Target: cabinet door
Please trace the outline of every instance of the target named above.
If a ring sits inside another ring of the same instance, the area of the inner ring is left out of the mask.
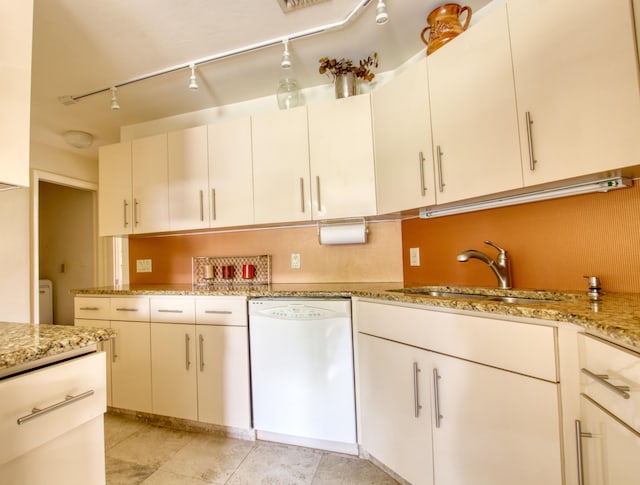
[[[254,207],[255,224],[311,220],[311,198],[310,189],[308,132],[306,106],[292,109],[252,116]]]
[[[327,102],[308,105],[310,164],[312,203],[312,214],[314,219],[324,219],[376,215],[374,160],[371,117],[370,95],[359,95]]]
[[[150,324],[146,322],[122,321],[111,321],[111,328],[115,331],[116,336],[112,343],[112,403],[114,407],[152,413],[151,399],[151,385]]]
[[[637,140],[640,132],[640,102],[637,55],[630,1],[624,0],[613,3],[607,0],[541,0],[533,2],[526,0],[507,0],[519,116],[525,186],[637,164],[640,159],[640,145]],[[528,112],[533,122],[530,126],[534,163],[530,161],[526,118]]]
[[[169,188],[169,224],[171,230],[180,230],[204,228],[209,226],[208,156],[207,145],[207,126],[200,126],[184,130],[171,132],[168,135],[168,166]]]
[[[198,419],[204,422],[246,429],[251,428],[251,411],[249,369],[248,338],[248,327],[238,327],[197,325],[198,351]]]
[[[98,349],[106,353],[106,378],[107,400],[107,405],[111,407],[112,403],[111,369],[112,349],[112,339],[107,341],[103,341],[98,344]],[[74,325],[80,327],[110,328],[111,326],[109,321],[101,320],[79,319],[74,319]]]
[[[371,93],[374,134],[377,207],[379,215],[435,204],[435,189],[433,168],[431,128],[426,58],[409,67],[410,68]]]
[[[131,142],[103,146],[99,147],[99,189],[98,193],[99,205],[99,232],[100,236],[132,234],[133,222],[132,189]]]
[[[471,28],[428,57],[428,66],[433,135],[436,163],[438,170],[438,192],[436,197],[438,204],[475,197],[521,187],[523,182],[517,124],[517,118],[506,7],[501,6]]]
[[[625,425],[607,413],[589,399],[583,396],[581,399],[582,435],[580,439],[582,451],[582,460],[585,485],[637,485],[640,481],[640,434]]]
[[[249,117],[243,117],[234,120],[208,125],[208,146],[210,201],[210,226],[215,227],[244,225],[253,224],[253,200],[251,144],[251,126]]]
[[[133,233],[144,233],[165,231],[169,230],[168,185],[167,134],[163,134],[134,140],[132,144],[133,213]]]
[[[358,348],[360,407],[360,443],[364,449],[378,460],[414,485],[433,484],[433,463],[432,463],[429,378],[430,367],[427,352],[416,348],[360,333],[358,337]]]
[[[194,420],[198,418],[195,344],[196,340],[195,325],[159,323],[151,323],[151,363],[153,406],[153,414]]]
[[[434,396],[433,431],[434,469],[435,483],[445,485],[468,484],[483,485],[508,484],[531,485],[563,483],[560,436],[558,385],[494,368],[438,354],[431,354],[433,365],[433,390]]]

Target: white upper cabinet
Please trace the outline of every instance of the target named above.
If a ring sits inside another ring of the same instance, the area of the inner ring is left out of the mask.
[[[422,59],[385,84],[371,93],[374,134],[377,207],[379,215],[435,204],[435,192],[428,85],[426,59]]]
[[[220,227],[253,224],[253,189],[252,166],[251,133],[251,122],[249,117],[243,117],[232,120],[208,125],[208,144],[210,215],[210,227]]]
[[[519,188],[523,185],[518,134],[516,105],[507,20],[506,7],[502,5],[468,30],[428,57],[428,64],[433,140],[437,170],[437,203],[444,203]]]
[[[169,204],[169,222],[171,230],[199,229],[209,227],[208,155],[207,148],[207,126],[200,126],[168,133]]]
[[[252,116],[254,210],[255,224],[311,220],[311,201],[309,167],[309,150],[306,106],[291,109]]]
[[[308,108],[310,164],[313,220],[376,215],[375,180],[370,95],[360,95],[326,102],[310,104]]]
[[[525,186],[637,164],[640,162],[640,98],[637,57],[631,3],[627,0],[612,2],[608,0],[564,0],[560,2],[551,0],[507,0],[519,118]]]
[[[14,0],[0,2],[0,32],[2,32],[0,46],[0,79],[2,80],[0,120],[0,183],[24,186],[29,186],[30,142],[31,73],[33,12],[33,0]]]
[[[107,236],[131,234],[133,225],[132,183],[131,158],[131,142],[125,142],[116,144],[100,146],[99,151],[99,189],[98,193],[99,207],[99,236]]]
[[[153,136],[137,139],[132,142],[132,170],[133,192],[133,233],[145,233],[165,231],[169,230],[168,189],[167,135],[167,133]]]

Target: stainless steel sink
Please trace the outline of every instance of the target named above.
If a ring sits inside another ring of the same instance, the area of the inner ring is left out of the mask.
[[[518,296],[464,292],[446,291],[421,288],[407,288],[405,289],[395,289],[390,291],[392,291],[437,297],[463,299],[473,299],[487,301],[493,301],[505,303],[522,304],[530,304],[551,303],[561,301],[561,299]]]

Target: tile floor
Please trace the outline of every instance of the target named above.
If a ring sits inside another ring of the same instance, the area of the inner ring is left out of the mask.
[[[105,419],[105,438],[107,485],[132,485],[136,484],[155,485],[175,484],[184,485],[218,484],[241,485],[296,485],[300,484],[319,485],[354,485],[358,484],[379,485],[398,484],[395,480],[368,461],[352,456],[260,441],[250,441],[220,437],[212,434],[182,431],[150,425],[127,417],[106,414]]]

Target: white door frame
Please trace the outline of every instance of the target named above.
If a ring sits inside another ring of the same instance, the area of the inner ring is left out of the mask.
[[[32,268],[31,279],[32,290],[31,299],[31,317],[32,322],[39,323],[39,207],[39,182],[42,181],[92,192],[93,208],[93,215],[92,242],[94,249],[93,274],[93,286],[97,286],[98,276],[98,262],[99,256],[98,252],[97,223],[98,212],[97,211],[97,196],[98,184],[70,177],[60,175],[40,170],[32,170],[31,177],[31,249],[30,247]]]

